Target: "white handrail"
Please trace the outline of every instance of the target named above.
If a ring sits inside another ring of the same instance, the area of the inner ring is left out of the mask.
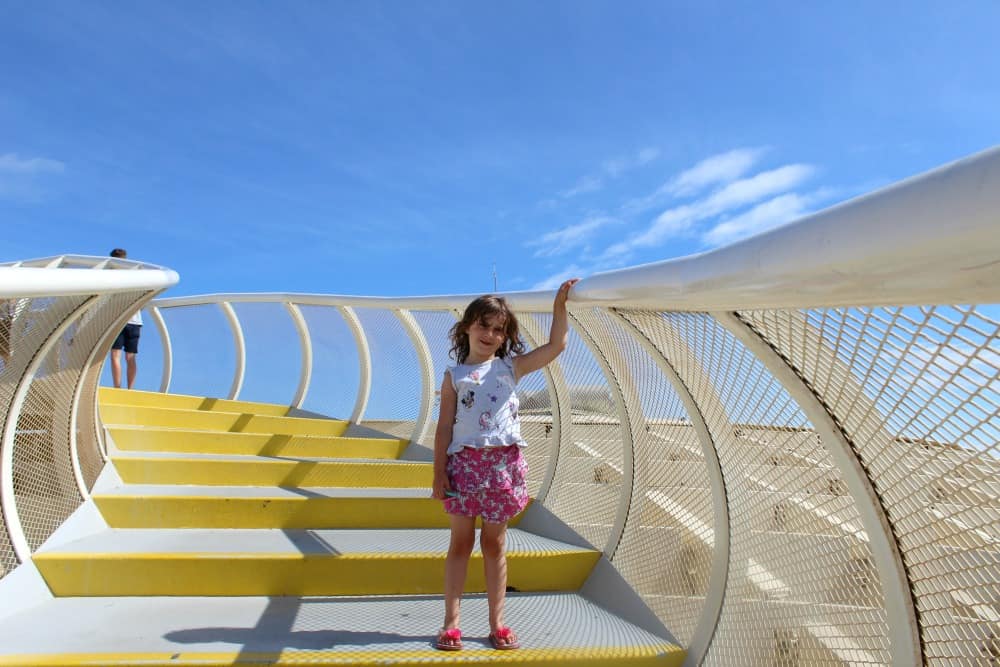
[[[411,443],[422,444],[426,437],[434,401],[435,392],[433,372],[433,365],[427,342],[420,327],[412,313],[407,310],[399,310],[394,313],[400,323],[410,339],[417,359],[421,382],[421,395],[419,405],[419,410],[410,439]]]
[[[44,296],[65,296],[118,293],[146,289],[163,290],[177,283],[179,276],[172,270],[132,271],[81,270],[54,268],[0,266],[0,298],[18,298]]]
[[[710,252],[587,276],[571,292],[571,308],[590,305],[651,306],[666,310],[729,310],[786,307],[822,307],[940,303],[994,303],[1000,298],[1000,146],[807,217],[796,222]],[[286,301],[302,305],[329,305],[420,310],[463,309],[476,295],[381,297],[282,293],[260,294],[237,293],[158,299],[155,305],[165,308],[225,301],[232,303]],[[554,291],[505,292],[516,311],[549,312]]]
[[[233,379],[227,397],[230,401],[238,399],[245,378],[246,360],[246,353],[245,338],[240,321],[231,303],[226,301],[218,303],[230,327],[233,338],[236,358]]]
[[[342,306],[337,309],[350,330],[355,342],[358,355],[359,377],[358,389],[353,409],[351,414],[350,421],[356,423],[361,423],[371,394],[371,386],[372,366],[370,349],[362,323],[353,308],[349,306]]]
[[[710,252],[591,276],[575,286],[574,297],[581,302],[636,306],[648,303],[669,310],[727,310],[788,307],[822,307],[943,303],[989,303],[1000,300],[1000,233],[1000,146],[809,216],[796,222]]]
[[[286,302],[285,307],[292,319],[299,337],[302,354],[299,383],[290,405],[296,408],[301,408],[309,389],[312,374],[313,360],[312,340],[307,323],[298,306]]]
[[[0,265],[0,330],[4,361],[0,368],[4,384],[13,390],[0,404],[0,502],[3,520],[0,529],[6,532],[10,546],[2,558],[22,561],[31,555],[31,544],[40,544],[54,527],[51,520],[86,499],[90,482],[80,463],[84,453],[91,462],[99,462],[103,453],[97,429],[78,430],[82,413],[96,425],[96,380],[101,368],[93,362],[105,355],[122,323],[145,301],[178,281],[176,272],[145,263],[99,257],[65,255]],[[59,481],[53,492],[61,495],[33,498],[31,502],[18,505],[13,471],[40,456],[39,448],[49,448],[53,454],[49,468],[36,472],[33,462],[29,467],[38,478],[22,480],[23,484],[48,484],[54,479]],[[38,424],[38,410],[54,411],[42,421],[43,428],[25,428],[20,419],[27,413],[25,424]]]
[[[164,393],[169,391],[172,376],[173,366],[173,350],[168,328],[159,308],[151,307],[147,310],[160,335],[162,352],[162,364],[161,381],[159,391]]]

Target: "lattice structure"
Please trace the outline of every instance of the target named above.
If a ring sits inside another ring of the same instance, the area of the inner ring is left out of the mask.
[[[570,347],[549,368],[523,379],[519,389],[533,496],[556,516],[604,552],[650,608],[682,643],[705,642],[703,664],[890,664],[908,650],[896,644],[900,625],[892,610],[908,604],[919,614],[919,649],[929,664],[990,664],[1000,612],[996,587],[995,450],[997,439],[998,379],[997,324],[991,308],[953,307],[750,311],[739,313],[685,313],[623,307],[571,309]],[[440,376],[447,363],[447,333],[463,303],[440,308],[355,308],[370,350],[373,401],[363,424],[383,432],[410,438],[420,414],[427,414],[423,445],[432,447]],[[529,344],[546,341],[551,315],[523,310],[518,315]],[[901,575],[911,602],[891,597],[885,582]],[[898,545],[898,561],[874,545]],[[843,453],[856,457],[857,466],[843,469]],[[826,415],[822,429],[806,413]],[[888,532],[870,517],[886,516]],[[429,389],[420,379],[425,368],[431,373]]]
[[[997,448],[1000,436],[996,410],[1000,402],[1000,325],[982,309],[960,306],[930,306],[926,307],[744,312],[745,320],[797,370],[828,409],[860,458],[886,511],[900,548],[920,617],[925,656],[930,661],[988,661],[1000,619],[1000,526]]]
[[[8,572],[49,537],[81,503],[103,466],[101,436],[96,419],[96,390],[101,366],[115,336],[130,314],[166,284],[176,281],[176,274],[156,269],[127,276],[126,285],[150,281],[146,289],[111,289],[102,293],[104,281],[94,278],[92,272],[79,269],[123,268],[138,269],[147,266],[133,262],[71,258],[40,260],[37,268],[18,268],[16,280],[50,280],[47,288],[10,280],[4,288],[28,296],[0,296],[0,415],[3,428],[0,443],[0,496],[4,505],[0,536],[0,576]],[[66,295],[44,295],[46,289],[58,292],[62,280],[74,286]]]
[[[701,256],[592,276],[576,287],[569,304],[569,346],[560,358],[519,386],[534,501],[599,549],[644,602],[650,614],[686,646],[691,663],[711,665],[1000,665],[1000,306],[1000,246],[996,232],[1000,205],[1000,150],[994,150],[812,216],[807,220]],[[135,305],[166,284],[83,293],[63,275],[49,292],[0,292],[0,398],[5,424],[0,474],[5,524],[0,532],[0,574],[6,573],[74,507],[100,468],[93,404],[97,372],[111,333]],[[279,363],[300,369],[298,385],[284,401],[296,406],[308,392],[322,316],[339,314],[336,355],[354,355],[339,399],[310,394],[314,406],[350,405],[355,422],[427,446],[432,444],[448,329],[469,297],[370,298],[311,295],[222,295],[162,300],[155,305],[174,324],[188,318],[188,338],[170,333],[201,362],[201,342],[214,325],[218,342],[230,332],[232,344],[187,392],[238,397],[248,362],[243,326],[235,310],[286,311],[301,342],[297,360],[291,345],[278,347]],[[510,295],[530,347],[546,342],[551,323],[551,292]],[[167,380],[174,357],[168,337],[162,341]],[[67,264],[103,267],[108,259]]]
[[[393,311],[384,309],[362,308],[357,311],[370,345],[372,361],[372,390],[364,425],[395,437],[411,438],[420,410],[421,397],[424,391],[418,361],[408,334]]]

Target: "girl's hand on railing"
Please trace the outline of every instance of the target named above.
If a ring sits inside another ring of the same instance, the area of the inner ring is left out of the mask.
[[[569,292],[574,285],[579,282],[580,278],[572,278],[563,282],[558,289],[554,301],[554,308],[565,307]]]

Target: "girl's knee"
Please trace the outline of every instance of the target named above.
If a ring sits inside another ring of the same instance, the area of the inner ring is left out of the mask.
[[[480,545],[484,558],[497,558],[503,555],[505,547],[505,535],[501,533],[499,534],[487,534],[484,530],[480,537]]]
[[[473,535],[457,535],[453,533],[451,537],[449,548],[449,556],[463,557],[468,558],[472,551],[475,541]]]

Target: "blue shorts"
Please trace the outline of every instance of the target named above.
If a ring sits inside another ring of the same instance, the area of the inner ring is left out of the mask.
[[[112,346],[112,350],[117,350],[124,349],[126,353],[130,353],[134,354],[138,352],[138,345],[141,329],[141,325],[135,324],[126,324],[124,328],[115,340]]]

